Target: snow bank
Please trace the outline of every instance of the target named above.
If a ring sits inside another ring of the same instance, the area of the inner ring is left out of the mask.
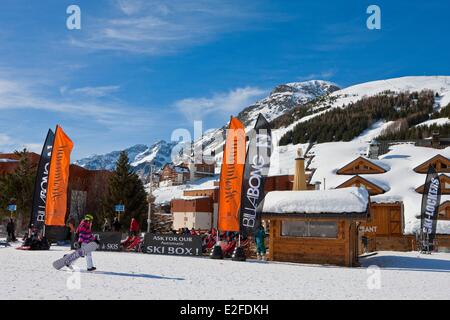
[[[282,214],[291,213],[306,213],[310,214],[315,213],[363,213],[367,211],[369,196],[366,189],[352,187],[348,188],[330,190],[296,191],[277,191],[269,192],[265,197],[262,210],[266,213],[278,213]]]

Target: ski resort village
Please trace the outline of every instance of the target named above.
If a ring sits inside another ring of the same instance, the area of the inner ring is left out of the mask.
[[[5,150],[0,155],[0,187],[1,221],[0,231],[1,299],[378,299],[450,299],[450,76],[414,76],[374,81],[343,88],[331,82],[318,80],[280,84],[268,95],[235,114],[220,128],[206,131],[190,141],[159,141],[152,145],[136,145],[124,150],[77,159],[70,155],[77,147],[77,141],[71,138],[76,128],[55,127],[40,133],[43,145],[41,154],[27,150]]]

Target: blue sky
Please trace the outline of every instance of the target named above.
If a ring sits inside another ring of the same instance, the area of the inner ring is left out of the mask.
[[[73,159],[124,148],[139,143],[150,144],[159,139],[169,140],[173,129],[180,128],[193,129],[193,120],[204,120],[204,129],[222,126],[229,117],[269,93],[274,86],[282,83],[315,79],[329,80],[343,86],[379,79],[411,75],[450,75],[450,45],[448,41],[450,29],[450,3],[446,1],[297,1],[155,0],[45,0],[39,1],[17,0],[1,0],[0,7],[0,151],[8,151],[23,146],[39,151],[48,128],[60,123],[75,142]],[[373,3],[381,7],[382,30],[370,30],[366,28],[367,7]],[[71,3],[81,7],[81,30],[67,30],[66,25],[66,9]]]

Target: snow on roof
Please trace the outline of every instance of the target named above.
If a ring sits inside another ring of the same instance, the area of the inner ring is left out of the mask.
[[[264,200],[262,208],[262,212],[267,213],[283,214],[296,213],[305,213],[309,214],[318,213],[334,213],[338,214],[347,213],[366,213],[369,200],[369,196],[367,190],[360,188],[353,187],[349,188],[326,190],[290,191],[275,191],[267,193]]]
[[[209,185],[204,185],[194,186],[188,189],[189,190],[212,190],[217,189],[220,187],[218,186],[211,185],[207,184]],[[213,182],[215,182],[214,180]]]
[[[10,159],[0,159],[0,162],[7,163],[15,163],[19,162],[18,160]]]
[[[181,166],[174,166],[174,169],[176,173],[188,173],[189,171],[189,169]]]
[[[378,175],[377,174],[374,174],[370,175],[364,175],[363,179],[364,179],[376,185],[382,189],[386,192],[390,190],[390,188],[389,184],[382,180],[377,178]]]
[[[408,234],[412,233],[416,230],[418,220],[414,217],[420,213],[422,195],[414,190],[425,182],[426,175],[414,172],[413,169],[438,154],[450,158],[450,147],[443,149],[435,149],[431,148],[414,146],[413,144],[400,144],[390,146],[390,151],[379,158],[376,163],[389,166],[390,170],[383,174],[361,175],[360,176],[376,184],[386,190],[384,194],[370,197],[372,202],[394,202],[403,201],[404,206],[405,226],[404,232]],[[343,166],[360,156],[362,151],[366,149],[367,143],[360,141],[353,141],[349,142],[335,142],[319,144],[316,145],[310,150],[315,154],[310,167],[316,169],[311,181],[322,181],[322,187],[325,178],[325,189],[333,189],[349,179],[349,175],[337,175],[336,171]],[[450,234],[450,222],[438,221],[438,229],[442,233],[446,233]],[[450,199],[450,195],[442,195],[441,202],[443,202]],[[293,163],[292,157],[290,160]]]
[[[206,196],[183,196],[175,199],[178,200],[186,200],[190,201],[202,199],[209,199],[212,197]],[[174,198],[173,200],[175,200]]]
[[[381,161],[377,159],[370,159],[366,157],[363,157],[363,158],[372,163],[380,167],[386,171],[389,171],[391,168],[387,162]]]

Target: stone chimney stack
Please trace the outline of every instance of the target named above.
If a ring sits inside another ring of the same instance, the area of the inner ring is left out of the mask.
[[[368,158],[371,159],[378,159],[380,152],[380,144],[375,140],[374,140],[370,143],[369,147]]]
[[[297,151],[297,157],[295,160],[295,170],[293,188],[294,191],[307,190],[306,182],[305,165],[305,158],[303,157],[301,148],[300,147]]]

